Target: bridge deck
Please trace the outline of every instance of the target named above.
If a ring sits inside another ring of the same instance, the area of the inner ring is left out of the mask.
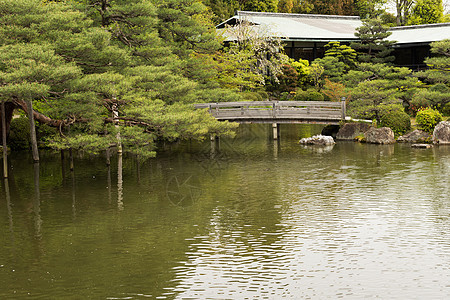
[[[195,107],[199,109],[203,108],[207,108],[212,115],[219,120],[225,120],[242,123],[310,123],[333,124],[339,124],[340,120],[345,120],[345,101],[337,102],[307,101],[254,101],[252,102],[232,102],[196,104]]]

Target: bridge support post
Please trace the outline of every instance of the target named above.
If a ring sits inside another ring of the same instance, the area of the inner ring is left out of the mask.
[[[342,119],[343,120],[345,121],[346,117],[346,97],[342,97],[341,101],[341,105]]]
[[[273,123],[272,125],[273,133],[273,139],[276,140],[278,139],[279,135],[278,125],[277,123]]]

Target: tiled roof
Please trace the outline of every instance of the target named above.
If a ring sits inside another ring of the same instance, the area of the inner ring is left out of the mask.
[[[439,24],[431,24],[410,26],[394,27],[390,28],[392,35],[387,39],[395,41],[399,45],[404,44],[408,44],[429,43],[435,41],[439,41],[445,39],[450,39],[450,23],[441,23]]]
[[[353,40],[357,39],[354,35],[355,29],[362,24],[359,17],[347,16],[314,15],[300,14],[268,13],[239,11],[238,10],[237,15],[218,25],[217,28],[224,28],[225,24],[234,25],[237,20],[247,21],[257,26],[265,26],[271,35],[277,36],[285,40]]]
[[[263,28],[270,35],[276,36],[289,41],[348,41],[357,40],[354,34],[357,27],[362,25],[360,18],[355,16],[312,15],[308,14],[298,14],[276,13],[258,12],[238,11],[235,16],[216,26],[219,31],[223,31],[226,25],[235,25],[239,20],[250,22],[254,27]],[[450,23],[444,23],[440,24],[434,24],[410,26],[396,27],[391,28],[392,35],[387,39],[397,41],[397,45],[406,44],[419,44],[432,42],[450,38]]]

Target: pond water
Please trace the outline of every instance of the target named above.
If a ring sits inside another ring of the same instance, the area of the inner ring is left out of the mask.
[[[111,167],[106,167],[105,158],[75,154],[75,170],[71,173],[66,162],[61,166],[60,154],[41,151],[41,164],[33,166],[29,153],[13,153],[10,158],[10,179],[0,182],[0,299],[279,299],[353,299],[370,298],[393,299],[450,299],[450,147],[437,147],[430,149],[414,149],[402,144],[384,146],[342,142],[328,148],[303,147],[298,144],[298,137],[320,132],[320,127],[302,126],[281,126],[281,140],[277,143],[270,139],[271,126],[249,125],[241,126],[235,139],[162,145],[164,150],[157,158],[142,162],[132,156],[113,156]]]

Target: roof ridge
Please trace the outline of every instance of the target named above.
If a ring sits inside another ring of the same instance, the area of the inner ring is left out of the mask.
[[[404,26],[398,26],[389,28],[389,31],[394,30],[394,31],[399,30],[403,30],[421,28],[440,27],[450,26],[450,23],[446,22],[448,23],[443,23],[425,24],[416,25]]]
[[[326,19],[345,19],[360,20],[360,16],[351,16],[331,15],[309,14],[284,13],[264,12],[242,11],[238,11],[237,10],[236,15],[251,15],[268,16],[289,17],[315,18]]]

